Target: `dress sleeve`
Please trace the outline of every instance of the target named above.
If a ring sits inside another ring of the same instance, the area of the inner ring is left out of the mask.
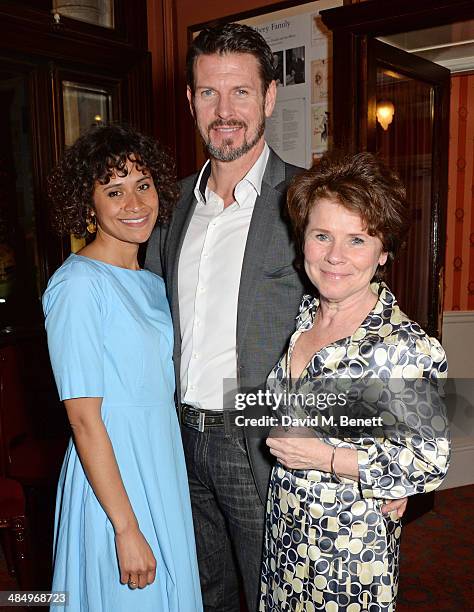
[[[45,321],[50,359],[59,395],[61,400],[83,397],[104,397],[104,309],[102,295],[98,280],[84,275],[73,275],[61,278],[49,285],[43,297],[43,307],[46,319]]]
[[[385,398],[381,405],[380,414],[384,415],[384,422],[391,421],[386,437],[374,439],[371,445],[358,451],[359,482],[363,497],[368,498],[398,499],[403,497],[432,491],[440,485],[447,473],[450,455],[450,443],[446,412],[443,397],[442,379],[447,376],[447,366],[445,353],[438,341],[427,336],[408,342],[400,353],[400,360],[393,369],[387,385]]]

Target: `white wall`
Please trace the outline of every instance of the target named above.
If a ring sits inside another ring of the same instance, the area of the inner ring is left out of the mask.
[[[449,370],[449,381],[446,389],[447,395],[446,400],[449,418],[452,441],[452,455],[450,468],[446,479],[441,488],[451,488],[474,483],[474,311],[444,312],[443,323],[442,342],[447,354]]]

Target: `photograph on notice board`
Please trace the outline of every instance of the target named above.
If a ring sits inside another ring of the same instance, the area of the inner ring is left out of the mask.
[[[326,104],[313,105],[311,109],[312,139],[312,150],[318,152],[327,149],[329,136],[329,113]]]
[[[323,102],[328,102],[329,97],[330,79],[330,59],[318,59],[311,62],[311,103],[315,104]]]
[[[330,114],[332,90],[332,36],[322,22],[318,12],[344,5],[342,0],[319,0],[275,11],[270,11],[241,21],[255,28],[265,39],[272,51],[277,89],[277,100],[272,116],[266,120],[265,137],[269,145],[283,160],[294,165],[308,168],[312,165],[315,155],[319,156],[328,148],[331,138]]]
[[[286,79],[285,81],[286,85],[302,84],[305,83],[305,49],[304,45],[299,47],[286,50]]]
[[[284,72],[283,63],[284,59],[283,56],[283,51],[277,51],[273,53],[273,63],[276,85],[279,86],[284,86]]]

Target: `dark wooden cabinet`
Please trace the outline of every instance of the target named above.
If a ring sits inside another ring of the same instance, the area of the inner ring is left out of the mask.
[[[0,335],[13,334],[18,328],[41,326],[40,296],[49,277],[70,251],[69,240],[62,242],[50,233],[48,204],[46,198],[46,176],[66,145],[71,143],[86,127],[98,121],[124,121],[151,133],[151,61],[147,49],[146,0],[138,0],[133,3],[115,0],[113,4],[114,27],[103,27],[62,15],[55,17],[52,11],[53,2],[0,2],[0,135],[2,143],[0,182]]]

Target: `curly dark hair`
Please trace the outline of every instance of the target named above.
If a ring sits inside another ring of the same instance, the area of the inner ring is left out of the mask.
[[[303,256],[305,234],[310,213],[317,201],[325,198],[334,200],[346,208],[359,214],[369,235],[378,236],[382,243],[384,251],[388,253],[387,263],[377,269],[375,279],[381,279],[406,239],[409,225],[409,214],[406,198],[406,190],[397,174],[376,156],[370,153],[349,154],[339,151],[324,154],[312,167],[294,178],[288,190],[287,199],[287,208],[299,256]]]
[[[52,207],[51,212],[53,228],[61,235],[72,233],[81,236],[85,234],[89,212],[94,209],[93,195],[96,181],[103,185],[108,183],[114,174],[122,177],[127,175],[126,163],[132,161],[139,170],[147,169],[150,173],[159,197],[158,223],[164,224],[168,222],[179,194],[174,163],[171,158],[153,138],[144,135],[133,128],[125,125],[112,124],[92,127],[71,146],[67,148],[63,156],[48,177],[48,194]]]
[[[275,70],[273,62],[273,54],[268,44],[260,33],[255,29],[246,25],[235,23],[228,23],[212,27],[204,27],[193,41],[187,52],[186,63],[186,79],[193,95],[195,90],[194,69],[196,59],[201,55],[236,53],[245,53],[253,55],[258,61],[264,96],[270,84],[275,78]]]

